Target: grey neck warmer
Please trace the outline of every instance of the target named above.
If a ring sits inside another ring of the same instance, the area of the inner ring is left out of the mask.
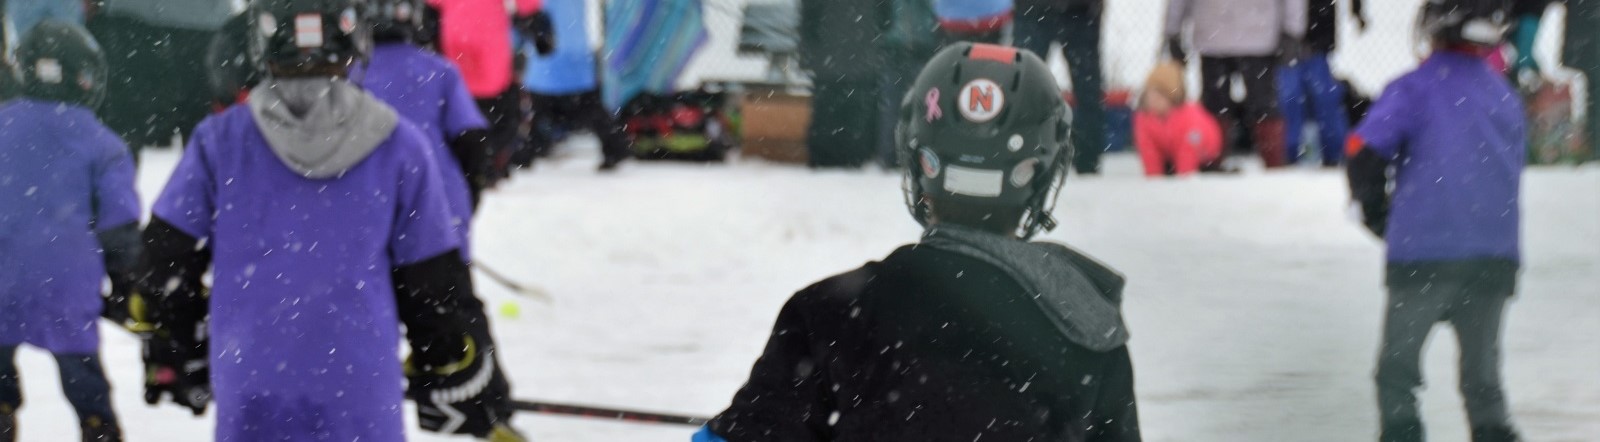
[[[254,88],[249,96],[248,105],[258,127],[272,150],[283,163],[306,178],[319,179],[339,176],[369,156],[395,129],[399,117],[392,108],[344,79],[316,78],[272,79]]]
[[[1091,350],[1105,352],[1122,346],[1129,338],[1120,311],[1121,292],[1124,282],[1123,277],[1104,265],[1064,245],[1044,242],[1027,242],[961,226],[942,225],[932,227],[925,233],[921,245],[965,255],[993,265],[1013,278],[1068,339]]]

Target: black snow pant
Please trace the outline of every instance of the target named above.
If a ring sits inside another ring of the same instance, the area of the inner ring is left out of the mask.
[[[1384,326],[1382,348],[1377,361],[1376,380],[1381,421],[1385,427],[1421,425],[1415,391],[1424,384],[1419,361],[1428,336],[1436,322],[1448,322],[1455,331],[1459,347],[1460,391],[1463,397],[1469,422],[1473,428],[1510,426],[1510,418],[1501,382],[1501,333],[1504,308],[1515,287],[1517,264],[1508,260],[1473,260],[1420,264],[1391,264],[1388,269],[1389,298]]]
[[[1264,119],[1277,116],[1277,61],[1275,57],[1266,56],[1254,57],[1218,57],[1202,56],[1201,61],[1201,100],[1204,107],[1220,119],[1230,119],[1245,123],[1248,128]],[[1241,104],[1234,101],[1231,95],[1236,75],[1241,81],[1247,95]]]
[[[515,147],[520,120],[520,88],[513,85],[498,95],[486,98],[475,98],[476,104],[489,123],[487,146],[490,151],[491,166],[492,170],[489,178],[492,181],[509,176],[510,159]]]
[[[94,418],[105,424],[115,425],[117,420],[110,401],[110,386],[97,354],[55,354],[63,392],[82,423]],[[17,346],[0,346],[0,409],[16,410],[23,404],[20,382],[20,375],[14,361]]]
[[[1064,57],[1068,65],[1075,103],[1073,128],[1071,137],[1074,145],[1073,169],[1080,173],[1095,173],[1100,170],[1100,155],[1109,148],[1106,135],[1106,114],[1104,104],[1104,83],[1101,59],[1102,10],[1098,7],[1085,7],[1063,12],[1035,7],[1018,8],[1014,24],[1014,41],[1016,46],[1033,52],[1042,58],[1047,58],[1051,42],[1062,43]]]
[[[529,166],[535,158],[546,155],[556,142],[546,131],[540,130],[545,124],[550,124],[573,128],[587,129],[598,137],[601,145],[604,162],[614,164],[628,158],[631,154],[629,137],[624,133],[624,128],[615,115],[607,110],[603,104],[598,89],[585,92],[565,95],[546,95],[535,93],[528,93],[531,111],[529,117],[533,123],[528,135],[528,141],[513,159],[513,163],[523,166]]]
[[[873,159],[877,150],[878,130],[879,121],[880,79],[876,77],[855,78],[819,73],[814,80],[811,122],[807,134],[807,144],[810,167],[858,167]]]

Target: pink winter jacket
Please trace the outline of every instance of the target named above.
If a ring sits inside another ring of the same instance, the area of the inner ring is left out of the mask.
[[[1214,160],[1222,154],[1221,131],[1216,120],[1200,104],[1189,102],[1173,109],[1164,117],[1145,111],[1137,112],[1134,119],[1135,146],[1143,162],[1146,176],[1162,176],[1169,163],[1178,176],[1196,172],[1201,164]]]
[[[511,26],[512,8],[518,16],[532,14],[540,9],[543,0],[428,0],[428,4],[440,11],[440,49],[443,56],[456,64],[474,98],[482,99],[494,97],[504,92],[512,83],[513,55],[511,44]]]

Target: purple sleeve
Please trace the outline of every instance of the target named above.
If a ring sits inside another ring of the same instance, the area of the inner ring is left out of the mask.
[[[135,186],[135,173],[130,153],[123,141],[103,126],[93,124],[86,134],[89,142],[96,146],[99,153],[94,166],[94,203],[95,229],[103,230],[139,221],[141,207]]]
[[[464,81],[454,66],[447,65],[447,71],[442,80],[445,86],[445,94],[440,125],[447,143],[468,130],[488,128],[488,123],[473,99]]]
[[[1371,107],[1368,114],[1360,123],[1355,130],[1356,135],[1365,143],[1365,147],[1385,158],[1393,159],[1398,156],[1402,146],[1411,139],[1411,130],[1417,126],[1419,110],[1414,106],[1417,105],[1403,78],[1390,85]]]
[[[390,240],[390,251],[393,265],[401,266],[417,263],[461,247],[459,235],[455,232],[437,164],[428,152],[426,138],[413,126],[402,121],[388,143],[400,143],[394,147],[400,149],[398,157],[402,163],[399,180],[396,219]]]
[[[152,207],[152,216],[157,217],[194,238],[205,238],[211,235],[215,210],[215,182],[207,156],[210,137],[209,125],[203,123],[194,133],[184,150],[178,164]]]

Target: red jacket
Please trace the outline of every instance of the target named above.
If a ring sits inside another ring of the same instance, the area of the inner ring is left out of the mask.
[[[511,42],[511,8],[515,8],[516,15],[523,16],[539,11],[542,0],[428,0],[429,5],[440,11],[440,50],[443,56],[457,65],[472,95],[479,99],[495,97],[504,92],[512,83],[513,57]]]
[[[1134,120],[1135,145],[1143,162],[1146,176],[1162,176],[1169,165],[1179,175],[1196,172],[1200,165],[1218,158],[1222,152],[1221,130],[1216,120],[1199,104],[1190,102],[1173,109],[1164,117],[1143,111],[1136,113]]]

